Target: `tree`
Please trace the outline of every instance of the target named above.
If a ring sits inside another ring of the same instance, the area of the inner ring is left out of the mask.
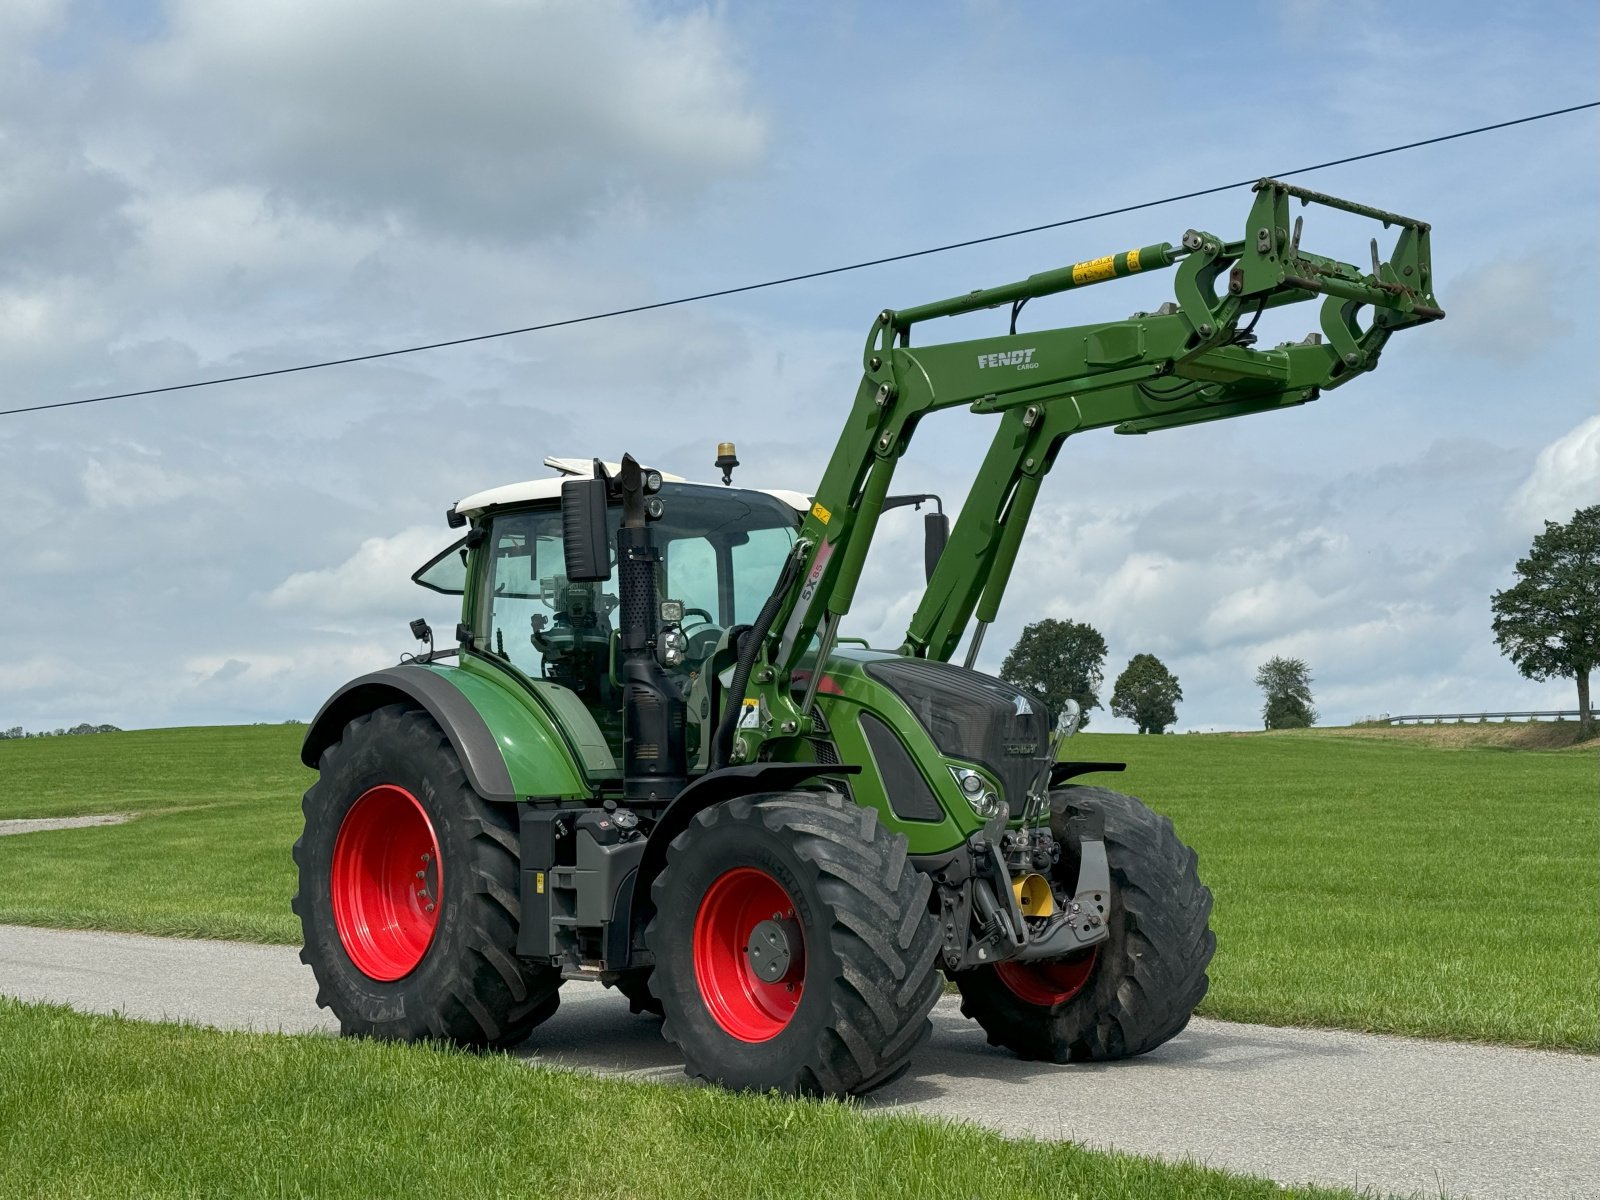
[[[1595,722],[1590,703],[1589,674],[1600,662],[1600,504],[1578,510],[1566,525],[1546,520],[1544,532],[1535,536],[1528,556],[1515,564],[1516,584],[1492,596],[1493,630],[1499,647],[1525,677],[1538,680],[1565,676],[1576,679],[1581,739],[1595,736]]]
[[[1088,727],[1090,709],[1102,707],[1096,694],[1103,681],[1103,666],[1107,648],[1103,635],[1086,623],[1047,618],[1026,626],[1001,667],[1001,677],[1040,696],[1053,712],[1059,713],[1066,699],[1076,699],[1082,710],[1081,727]]]
[[[1255,684],[1263,690],[1265,701],[1262,712],[1265,729],[1288,729],[1305,728],[1314,724],[1318,715],[1313,705],[1309,667],[1302,659],[1274,656],[1259,667],[1255,677]]]
[[[1176,721],[1175,705],[1183,699],[1179,681],[1161,661],[1151,654],[1140,653],[1134,656],[1115,682],[1110,707],[1112,714],[1135,722],[1141,734],[1160,734]]]

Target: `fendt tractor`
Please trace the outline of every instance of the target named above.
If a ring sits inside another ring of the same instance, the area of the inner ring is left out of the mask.
[[[305,796],[295,904],[319,994],[349,1035],[510,1047],[555,1012],[564,981],[586,979],[618,988],[636,1012],[659,1014],[690,1075],[733,1088],[816,1094],[862,1093],[900,1075],[925,1037],[946,976],[994,1045],[1053,1062],[1114,1060],[1148,1051],[1182,1031],[1209,984],[1211,895],[1170,822],[1130,796],[1079,781],[1124,764],[1074,761],[1062,749],[1080,715],[973,668],[984,631],[994,621],[1041,485],[1067,437],[1097,428],[1136,435],[1304,404],[1374,368],[1391,333],[1444,317],[1433,295],[1427,223],[1263,179],[1240,241],[1198,232],[876,318],[864,352],[864,378],[815,494],[733,488],[734,446],[719,446],[720,483],[691,484],[634,460],[546,459],[555,477],[482,491],[447,510],[463,537],[413,574],[421,586],[462,598],[454,649],[438,650],[425,620],[411,623],[424,649],[338,690],[311,724],[301,756],[320,776]],[[936,498],[892,494],[893,472],[924,416],[962,405],[999,426],[952,530],[940,503],[925,514],[925,591],[898,649],[874,649],[841,633],[883,512]],[[1175,301],[1112,323],[1018,332],[1018,312],[1029,300],[1175,265]],[[1399,230],[1386,262],[1373,238],[1371,271],[1302,250],[1291,200],[1336,208]],[[939,317],[1010,307],[1009,330],[979,340],[913,346],[912,330]],[[1254,345],[1262,312],[1321,296],[1320,331],[1267,350]],[[950,662],[971,625],[963,666]]]

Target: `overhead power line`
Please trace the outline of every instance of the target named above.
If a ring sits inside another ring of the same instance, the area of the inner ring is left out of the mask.
[[[220,385],[371,361],[611,319],[812,280],[1070,226],[1215,194],[1255,183],[1259,176],[1022,228],[922,249],[669,299],[510,329],[273,369],[98,396],[0,410],[1,417]],[[1600,107],[1598,100],[1270,174],[1270,178],[1282,178],[1345,165]]]

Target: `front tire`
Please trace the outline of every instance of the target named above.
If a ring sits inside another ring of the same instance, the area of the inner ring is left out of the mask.
[[[1180,1033],[1208,989],[1207,969],[1216,946],[1209,924],[1213,896],[1199,878],[1196,853],[1178,838],[1170,821],[1133,797],[1102,788],[1073,785],[1051,793],[1052,834],[1072,852],[1075,819],[1087,816],[1102,822],[1111,882],[1108,940],[1077,956],[1031,963],[1011,963],[962,972],[953,976],[962,994],[962,1012],[985,1028],[990,1044],[1008,1047],[1024,1058],[1058,1062],[1115,1060],[1148,1052]],[[1077,874],[1075,853],[1058,867],[1069,893]]]
[[[621,972],[617,978],[606,985],[617,990],[628,1001],[630,1014],[660,1017],[663,1011],[659,1000],[650,989],[651,968],[639,968]]]
[[[300,882],[291,907],[301,919],[304,943],[301,955],[318,980],[318,1004],[334,1011],[345,1034],[407,1041],[435,1038],[472,1046],[502,1047],[516,1044],[558,1007],[559,971],[517,959],[519,843],[508,816],[473,792],[449,741],[428,714],[394,704],[353,720],[320,758],[318,781],[304,794],[304,832],[293,848]]]
[[[701,812],[670,845],[666,865],[651,889],[656,913],[644,936],[656,960],[650,986],[665,1010],[663,1032],[684,1054],[686,1074],[737,1090],[836,1095],[863,1093],[899,1075],[932,1028],[927,1017],[940,992],[938,927],[929,911],[930,881],[908,861],[905,838],[882,828],[875,813],[833,794],[791,793],[741,797]]]

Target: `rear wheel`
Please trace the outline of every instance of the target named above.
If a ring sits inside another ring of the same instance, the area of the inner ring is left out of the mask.
[[[1006,964],[957,973],[954,978],[962,994],[962,1011],[982,1025],[991,1044],[1008,1047],[1025,1058],[1055,1061],[1102,1061],[1134,1056],[1154,1049],[1181,1031],[1208,988],[1206,970],[1216,945],[1209,926],[1212,894],[1199,879],[1195,852],[1178,839],[1170,821],[1133,798],[1104,788],[1076,786],[1051,793],[1053,834],[1070,850],[1075,850],[1075,818],[1086,816],[1102,825],[1111,879],[1109,938],[1090,950],[1062,959]],[[1060,881],[1071,891],[1078,871],[1075,853],[1063,857]]]
[[[293,904],[305,935],[301,957],[317,976],[319,1004],[333,1010],[346,1034],[408,1040],[439,1038],[469,1045],[504,1046],[519,1042],[558,1006],[559,972],[518,960],[515,950],[520,915],[518,897],[519,844],[508,817],[474,793],[447,738],[427,714],[395,704],[356,719],[321,757],[319,779],[304,796],[305,827],[293,850],[300,883]]]
[[[742,797],[704,811],[671,843],[666,866],[651,889],[657,913],[645,934],[656,963],[650,985],[665,1010],[664,1036],[681,1047],[687,1073],[731,1088],[813,1094],[861,1093],[898,1076],[931,1029],[927,1016],[939,994],[937,926],[929,911],[930,882],[908,861],[905,839],[881,827],[875,813],[831,794],[791,793]]]

